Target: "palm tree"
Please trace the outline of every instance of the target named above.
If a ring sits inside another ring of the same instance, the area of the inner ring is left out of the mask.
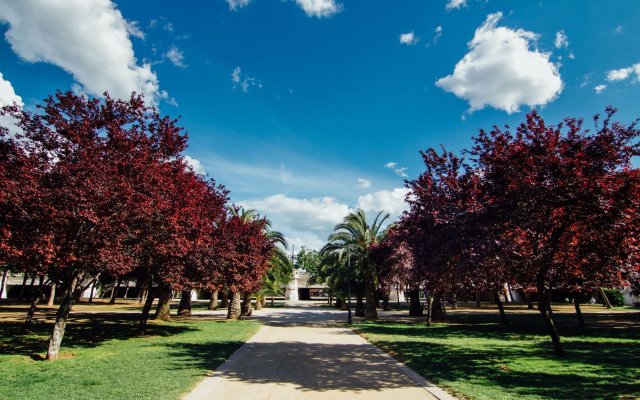
[[[369,250],[383,238],[385,232],[382,228],[383,223],[389,218],[389,213],[379,212],[371,224],[368,223],[365,211],[358,209],[344,217],[343,222],[335,226],[334,231],[329,237],[328,242],[322,249],[322,253],[329,254],[333,253],[342,258],[346,255],[350,260],[352,265],[361,275],[364,283],[365,305],[365,319],[372,320],[377,318],[375,295],[377,284],[377,276],[375,264],[370,260]]]

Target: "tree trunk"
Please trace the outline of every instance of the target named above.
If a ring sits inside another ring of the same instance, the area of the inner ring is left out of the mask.
[[[531,295],[532,294],[528,293],[526,295],[527,305],[528,303],[528,309],[534,309],[534,306],[531,300]]]
[[[339,296],[335,298],[334,307],[341,310],[346,310],[345,302],[343,298]]]
[[[475,296],[476,306],[478,308],[480,308],[481,304],[480,297],[480,292],[478,291],[476,291],[476,298]]]
[[[454,310],[456,310],[458,307],[457,299],[457,295],[454,293],[451,298],[452,300],[452,307],[450,307]]]
[[[208,308],[210,310],[217,310],[218,306],[218,291],[216,290],[212,291],[211,292],[211,297]]]
[[[41,295],[44,282],[44,278],[45,277],[41,276],[38,288],[32,295],[32,299],[30,307],[28,311],[24,322],[21,329],[20,334],[25,334],[29,331],[31,323],[35,314],[35,312],[40,301],[42,296]]]
[[[75,299],[76,298],[77,278],[73,277],[70,282],[66,283],[61,302],[57,312],[52,334],[49,340],[48,351],[46,357],[47,360],[52,361],[58,359],[60,348],[64,335],[67,321]]]
[[[502,302],[498,291],[495,291],[494,294],[495,299],[499,310],[503,325],[508,323],[504,309],[503,303]]]
[[[256,298],[255,310],[260,310],[262,309],[264,296],[262,295],[257,295]]]
[[[547,303],[547,297],[546,289],[543,282],[538,282],[537,288],[538,300],[538,309],[546,325],[553,343],[554,353],[559,356],[564,356],[564,351],[561,344],[560,338],[558,334],[550,312],[550,307]]]
[[[365,320],[369,320],[369,321],[377,319],[376,298],[376,289],[374,285],[374,280],[373,273],[368,266],[365,266],[364,286],[365,288],[365,307],[364,314]]]
[[[238,292],[231,292],[229,297],[231,297],[230,301],[228,301],[228,310],[227,319],[236,319],[234,320],[240,319],[241,315],[241,294]]]
[[[170,308],[172,297],[172,290],[171,285],[167,284],[162,284],[161,289],[155,315],[155,319],[159,319],[165,321],[169,321],[171,318],[170,312]]]
[[[89,301],[89,303],[93,303],[94,294],[95,292],[95,288],[97,284],[97,280],[94,280],[91,286]]]
[[[330,307],[333,306],[333,297],[330,293],[328,300],[328,303]],[[273,298],[272,296],[272,300],[273,302]]]
[[[432,317],[433,305],[433,297],[431,296],[427,296],[426,301],[426,324],[427,326],[431,326]]]
[[[149,316],[154,300],[156,296],[156,290],[152,287],[153,283],[151,280],[148,284],[146,289],[147,293],[140,321],[137,332],[137,336],[144,336],[146,332],[147,323],[149,318]]]
[[[56,283],[53,283],[52,281],[51,285],[50,292],[47,305],[48,307],[52,307],[54,304],[55,297],[56,291]]]
[[[612,307],[612,306],[607,296],[602,287],[599,287],[599,293],[602,298],[603,302],[603,304],[606,308],[611,309]]]
[[[553,310],[551,304],[552,300],[552,296],[551,289],[550,289],[545,293],[546,297],[546,302],[550,316],[553,317]]]
[[[410,305],[409,312],[409,316],[423,316],[423,310],[422,306],[420,302],[420,292],[419,288],[409,290]]]
[[[109,302],[109,304],[115,304],[116,299],[117,297],[117,293],[119,289],[121,283],[121,279],[118,279],[116,284],[113,289],[111,295]]]
[[[178,310],[177,315],[182,316],[190,317],[192,309],[191,304],[191,297],[192,289],[182,290],[181,297]]]
[[[272,295],[270,299],[271,308],[274,308],[274,296]]]
[[[241,312],[241,316],[246,317],[251,316],[252,314],[253,309],[252,304],[252,294],[250,293],[245,293],[242,295]]]
[[[0,282],[0,299],[1,299],[4,292],[7,279],[8,275],[8,270],[4,270],[6,271],[3,271],[2,278]]]
[[[220,308],[228,308],[229,306],[229,291],[226,289],[224,289],[220,294],[221,299]]]
[[[28,278],[27,274],[25,273],[23,277],[23,281],[19,292],[18,299],[19,301],[23,300],[25,287],[26,287],[26,283]]]
[[[124,296],[123,294],[123,299],[127,299],[130,287],[130,281],[128,279],[124,282],[126,282],[126,286]]]
[[[584,318],[582,314],[580,306],[581,294],[580,292],[575,292],[574,299],[574,305],[576,312],[579,328],[581,331],[584,330],[585,326]]]
[[[366,319],[366,306],[364,301],[363,303],[363,299],[362,296],[356,296],[356,300],[355,315],[357,317],[365,317]]]

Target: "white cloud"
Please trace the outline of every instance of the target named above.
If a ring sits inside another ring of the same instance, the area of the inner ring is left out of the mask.
[[[194,172],[201,175],[205,175],[206,173],[204,166],[202,164],[198,159],[185,155],[184,160],[188,166],[190,166]]]
[[[256,87],[261,88],[263,87],[262,83],[257,80],[256,78],[248,76],[247,73],[243,74],[240,66],[236,66],[232,72],[231,77],[233,84],[233,89],[240,87],[243,92],[247,94],[251,87]]]
[[[615,32],[619,34],[623,32],[623,26],[619,25],[615,28]]]
[[[610,82],[615,82],[625,80],[634,75],[636,80],[640,80],[640,62],[631,66],[624,68],[617,69],[608,71],[607,75],[606,80]]]
[[[140,36],[139,30],[132,29],[136,23],[127,22],[111,0],[68,0],[63,2],[44,0],[0,0],[0,21],[10,24],[5,36],[15,53],[24,60],[30,62],[47,62],[60,67],[71,74],[82,87],[82,91],[95,95],[99,95],[108,90],[113,97],[128,98],[133,90],[146,95],[148,102],[157,103],[160,99],[168,98],[168,94],[160,89],[158,79],[149,64],[138,65],[129,35]]]
[[[384,167],[392,170],[399,176],[405,178],[409,177],[408,176],[405,172],[409,169],[406,167],[398,167],[398,166],[397,162],[389,162],[384,165]]]
[[[558,67],[549,60],[550,54],[530,49],[532,42],[539,36],[534,33],[520,29],[516,30],[496,26],[503,14],[499,12],[489,15],[484,23],[476,30],[474,38],[468,45],[469,51],[455,66],[453,74],[442,78],[435,82],[437,86],[469,102],[469,113],[489,106],[511,113],[518,112],[521,105],[533,106],[546,104],[556,98],[563,89],[563,83],[559,74]]]
[[[251,0],[225,0],[228,4],[230,10],[235,11],[244,7],[248,6]]]
[[[594,89],[597,94],[599,94],[607,88],[607,85],[601,84],[596,86],[595,85]]]
[[[446,7],[447,10],[458,9],[462,8],[467,6],[467,0],[448,0]]]
[[[414,31],[406,33],[400,34],[399,39],[401,44],[411,45],[415,45],[418,41],[419,39],[415,36]]]
[[[126,28],[127,33],[131,36],[136,37],[142,40],[146,40],[146,34],[140,29],[138,21],[131,21],[125,20]]]
[[[366,189],[370,187],[371,185],[371,181],[366,179],[360,178],[357,179],[358,183],[358,186],[359,188]]]
[[[396,219],[401,213],[407,209],[407,205],[405,202],[405,198],[409,190],[405,188],[396,188],[390,191],[386,190],[380,191],[363,195],[358,198],[357,206],[366,212],[371,213],[377,213],[381,211],[384,211],[390,214],[390,220]]]
[[[15,102],[21,107],[24,105],[21,97],[16,94],[14,89],[12,85],[9,81],[4,79],[3,75],[0,71],[0,107],[1,107],[13,104]]]
[[[563,30],[560,31],[555,34],[555,39],[554,43],[555,47],[559,49],[562,48],[567,48],[569,44],[567,36]]]
[[[186,64],[184,62],[184,53],[178,48],[174,46],[173,46],[165,53],[165,57],[174,65],[181,68],[186,68]]]
[[[341,4],[338,3],[334,0],[295,0],[299,7],[301,7],[309,17],[318,17],[316,18],[328,17],[340,12],[343,8]]]
[[[283,194],[277,194],[260,200],[244,201],[238,203],[244,207],[255,209],[263,215],[270,219],[273,225],[273,229],[280,231],[298,248],[302,245],[316,249],[321,248],[336,224],[340,223],[350,210],[347,204],[342,203],[331,197],[311,198],[299,198],[289,197]]]

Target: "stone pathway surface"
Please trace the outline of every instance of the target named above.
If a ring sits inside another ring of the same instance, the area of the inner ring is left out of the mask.
[[[294,306],[282,309],[265,309],[254,313],[254,318],[262,320],[265,326],[239,349],[209,377],[205,378],[193,391],[186,396],[184,400],[225,399],[279,400],[316,399],[330,400],[337,399],[382,399],[386,400],[433,399],[453,399],[447,393],[427,382],[421,377],[345,327],[343,321],[346,313],[319,307]]]

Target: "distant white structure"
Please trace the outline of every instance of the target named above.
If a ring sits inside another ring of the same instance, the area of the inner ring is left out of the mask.
[[[326,297],[326,292],[327,286],[324,284],[309,284],[310,275],[303,269],[295,269],[293,278],[285,288],[285,300],[294,302],[304,300],[309,300],[313,297]]]

